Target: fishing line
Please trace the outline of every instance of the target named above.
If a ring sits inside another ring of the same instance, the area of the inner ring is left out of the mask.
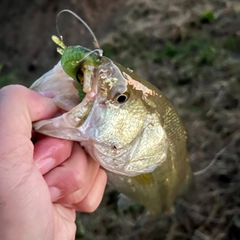
[[[101,59],[103,55],[103,50],[101,49],[96,49],[94,50],[93,50],[86,54],[81,61],[80,60],[79,66],[85,61],[87,57],[91,55],[93,53],[98,52],[98,55],[100,58]]]
[[[93,42],[94,46],[98,49],[100,49],[100,46],[97,39],[95,35],[91,29],[85,21],[76,14],[70,10],[66,9],[65,9],[61,11],[57,14],[56,21],[56,29],[60,39],[63,40],[63,38],[61,34],[60,33],[58,25],[58,19],[61,14],[65,12],[67,12],[71,14],[79,20],[88,30],[92,36],[93,38]]]

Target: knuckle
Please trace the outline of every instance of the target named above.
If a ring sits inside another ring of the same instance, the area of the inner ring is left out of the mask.
[[[72,170],[68,171],[68,179],[67,177],[68,181],[67,180],[66,184],[70,191],[76,191],[83,188],[85,184],[85,182],[79,171],[74,169],[70,169]]]
[[[91,213],[95,211],[99,205],[100,203],[101,202],[97,201],[98,200],[94,198],[90,198],[86,197],[84,200],[84,208],[85,208],[87,212]]]
[[[19,85],[15,84],[17,85],[11,85],[5,86],[2,88],[0,90],[1,101],[8,101],[9,98],[12,102],[18,102],[19,100],[24,101],[28,95],[29,91],[26,87]]]

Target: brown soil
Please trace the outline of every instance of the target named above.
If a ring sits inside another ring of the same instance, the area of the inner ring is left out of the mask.
[[[120,214],[116,209],[117,192],[108,185],[102,204],[93,214],[79,214],[78,223],[78,239],[82,238],[88,240],[132,239],[201,240],[240,239],[240,183],[240,133],[239,129],[240,109],[239,103],[240,81],[240,2],[231,0],[168,0],[129,0],[125,1],[89,0],[56,1],[38,0],[32,1],[2,0],[0,11],[0,84],[20,83],[28,86],[32,82],[56,64],[60,58],[51,39],[51,34],[56,34],[55,21],[57,13],[64,8],[72,9],[89,24],[98,38],[106,56],[130,68],[159,87],[171,100],[182,117],[189,134],[189,150],[191,165],[198,174],[195,178],[195,189],[186,198],[177,201],[175,215],[135,229],[135,219],[140,216],[140,209],[134,208]],[[91,38],[86,30],[71,15],[63,14],[58,24],[65,41],[69,45],[78,44],[92,48]],[[203,172],[199,172],[211,163],[210,168]]]

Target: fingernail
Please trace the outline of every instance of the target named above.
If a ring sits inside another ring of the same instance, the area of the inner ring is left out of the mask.
[[[55,159],[50,157],[48,158],[42,159],[36,162],[36,164],[37,168],[41,171],[40,172],[44,174],[53,168],[55,164]]]
[[[55,201],[61,197],[61,192],[58,188],[54,187],[50,187],[49,189],[52,202],[53,201]]]

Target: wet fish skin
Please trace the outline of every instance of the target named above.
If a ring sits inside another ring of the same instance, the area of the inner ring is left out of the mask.
[[[108,178],[112,185],[122,193],[129,197],[136,202],[144,205],[147,209],[150,216],[155,217],[164,214],[171,214],[173,211],[173,205],[176,198],[187,192],[189,188],[191,188],[193,181],[193,177],[187,151],[187,136],[185,128],[176,110],[162,92],[154,86],[133,73],[128,73],[131,77],[149,88],[155,91],[156,95],[148,95],[147,100],[142,99],[139,95],[139,98],[148,111],[148,115],[158,115],[159,123],[163,128],[167,136],[168,147],[166,159],[152,172],[139,175],[135,177],[130,177],[122,175],[117,175],[111,172],[108,172]],[[117,65],[122,72],[126,72],[126,69],[120,65]],[[150,136],[149,136],[149,141],[157,141]],[[151,155],[151,151],[149,151],[149,155]]]
[[[192,181],[192,174],[188,159],[186,131],[178,114],[173,106],[161,91],[129,70],[103,56],[103,62],[96,70],[93,81],[92,93],[88,93],[83,101],[72,109],[61,116],[53,119],[45,120],[35,123],[34,129],[44,134],[61,138],[79,141],[88,153],[106,169],[109,181],[117,190],[146,207],[150,216],[156,216],[172,212],[173,205],[176,198],[186,192]],[[128,98],[126,102],[119,104],[116,100],[116,96],[121,93],[126,94]],[[38,91],[36,87],[31,88]]]

